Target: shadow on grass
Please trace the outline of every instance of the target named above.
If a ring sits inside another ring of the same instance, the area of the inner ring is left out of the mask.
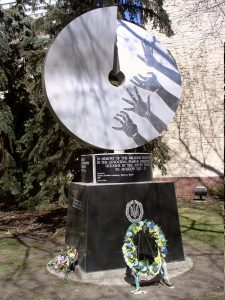
[[[61,252],[62,245],[55,241],[45,241],[39,242],[39,247],[35,247],[34,241],[29,238],[12,234],[11,236],[1,236],[7,232],[0,228],[0,247],[1,259],[3,257],[5,264],[9,264],[9,269],[0,271],[1,283],[0,285],[2,290],[6,290],[10,295],[6,294],[4,299],[22,299],[24,294],[24,299],[33,299],[28,297],[32,295],[32,291],[37,289],[38,293],[40,293],[48,288],[49,282],[44,279],[49,277],[47,273],[46,268],[47,262]],[[57,293],[58,292],[51,291],[51,297],[48,299],[59,299]],[[1,253],[2,249],[4,253]],[[41,299],[38,296],[37,299]]]
[[[46,266],[50,259],[51,259],[60,253],[60,250],[63,246],[57,237],[58,235],[50,240],[48,238],[53,236],[60,229],[64,229],[66,222],[66,215],[67,209],[64,207],[54,207],[47,210],[38,212],[30,212],[10,211],[8,214],[2,213],[2,217],[0,231],[0,247],[1,265],[4,267],[0,269],[0,284],[1,290],[6,290],[3,299],[46,299],[43,296],[44,291],[51,289],[50,296],[48,299],[59,299],[58,292],[56,292],[49,287],[50,281],[54,287],[56,281],[59,285],[64,283],[50,275],[46,270]],[[35,298],[32,295],[35,290]]]
[[[186,226],[188,225],[181,224],[182,232],[184,234],[189,231],[194,231],[205,232],[210,233],[221,234],[224,232],[221,230],[214,230],[206,228],[202,229],[201,228],[197,228],[198,226],[202,226],[206,227],[211,226],[221,226],[222,224],[223,223],[212,224],[208,224],[196,221],[189,217],[185,216],[181,214],[180,213],[180,217],[184,219],[189,221],[190,223],[190,225]],[[184,230],[182,229],[185,228]]]
[[[5,250],[1,254],[5,261],[13,253],[17,253],[17,259],[20,260],[20,264],[11,265],[11,271],[0,271],[1,282],[0,287],[8,293],[3,299],[31,299],[35,300],[46,299],[50,300],[67,299],[76,299],[76,294],[77,284],[66,282],[47,273],[46,266],[50,259],[59,254],[62,246],[58,239],[54,240],[42,240],[38,239],[34,236],[30,238],[14,234],[10,236],[6,236],[6,230],[0,228],[0,250]],[[193,246],[188,244],[188,254],[194,259],[194,266],[193,275],[190,271],[190,279],[194,278],[192,285],[195,290],[199,290],[199,286],[206,279],[210,276],[212,280],[216,280],[215,286],[220,286],[223,279],[223,251],[219,248],[212,250],[213,244],[208,244],[208,248],[204,248]],[[197,234],[190,238],[197,240],[209,234],[215,235],[215,238],[223,238],[222,221],[222,216],[218,212],[209,210],[209,213],[216,217],[205,221],[201,218],[197,221],[198,215],[191,216],[192,207],[191,210],[180,213],[181,223],[181,227],[184,236],[191,232]],[[39,222],[47,230],[51,227],[51,231],[55,231],[59,226],[61,228],[64,216],[58,216],[66,210],[59,210],[55,213],[47,212],[43,215],[36,216],[35,222]],[[98,299],[107,299],[106,294],[99,290],[98,293]],[[158,282],[143,282],[143,286],[154,286]],[[122,290],[123,299],[130,299],[130,294]],[[221,230],[215,227],[221,225]],[[81,288],[86,290],[86,284]],[[6,243],[9,242],[8,249]],[[198,213],[201,215],[202,210]],[[35,297],[31,296],[35,294]]]

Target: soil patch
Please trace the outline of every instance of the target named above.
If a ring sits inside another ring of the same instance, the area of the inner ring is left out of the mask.
[[[39,238],[44,239],[48,239],[61,229],[65,228],[66,223],[67,205],[54,204],[47,209],[35,212],[29,211],[24,211],[13,209],[9,211],[0,210],[1,226],[10,230],[9,232],[15,236],[20,235],[28,237]]]

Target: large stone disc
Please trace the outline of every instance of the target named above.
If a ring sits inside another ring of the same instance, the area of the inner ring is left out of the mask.
[[[134,148],[154,139],[160,135],[172,119],[177,108],[181,92],[180,77],[174,60],[169,53],[154,36],[142,28],[129,22],[117,20],[117,6],[96,9],[77,18],[70,23],[60,32],[51,46],[46,56],[43,74],[43,83],[45,92],[52,111],[57,120],[71,133],[88,144],[100,148],[115,150],[122,150]],[[118,86],[112,85],[109,80],[109,73],[113,69],[114,47],[115,39],[117,42],[120,71],[124,74],[125,80]]]

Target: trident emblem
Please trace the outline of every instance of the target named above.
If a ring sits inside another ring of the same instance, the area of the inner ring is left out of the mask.
[[[135,200],[131,200],[131,201],[127,203],[126,208],[126,216],[129,221],[133,223],[133,222],[140,221],[142,219],[144,211],[143,212],[143,207],[141,203],[139,201]]]
[[[131,216],[135,219],[138,217],[139,213],[139,208],[138,204],[135,203],[130,206],[130,210]]]

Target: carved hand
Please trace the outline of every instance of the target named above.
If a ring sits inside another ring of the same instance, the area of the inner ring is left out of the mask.
[[[123,98],[121,99],[134,107],[127,108],[124,108],[124,110],[130,111],[134,112],[143,117],[145,117],[150,114],[150,95],[148,98],[147,102],[144,102],[141,97],[139,93],[137,88],[135,86],[134,89],[136,93],[136,98],[134,95],[128,88],[127,91],[129,94],[132,100],[132,101],[125,98]]]
[[[117,115],[113,118],[116,120],[123,126],[119,127],[111,127],[116,130],[120,130],[124,131],[127,135],[129,137],[133,137],[138,134],[137,125],[133,123],[133,122],[129,116],[125,111],[121,111],[120,113],[116,114]]]
[[[138,56],[141,60],[149,66],[153,66],[153,67],[158,64],[158,63],[154,56],[153,55],[153,49],[150,45],[146,43],[142,43],[142,45],[144,52],[144,57],[143,57],[139,55]]]
[[[133,81],[132,79],[130,80],[135,86],[154,92],[158,92],[161,87],[160,83],[158,81],[156,75],[152,72],[150,72],[149,71],[148,76],[143,76],[139,74],[137,75],[140,77],[134,76]]]

